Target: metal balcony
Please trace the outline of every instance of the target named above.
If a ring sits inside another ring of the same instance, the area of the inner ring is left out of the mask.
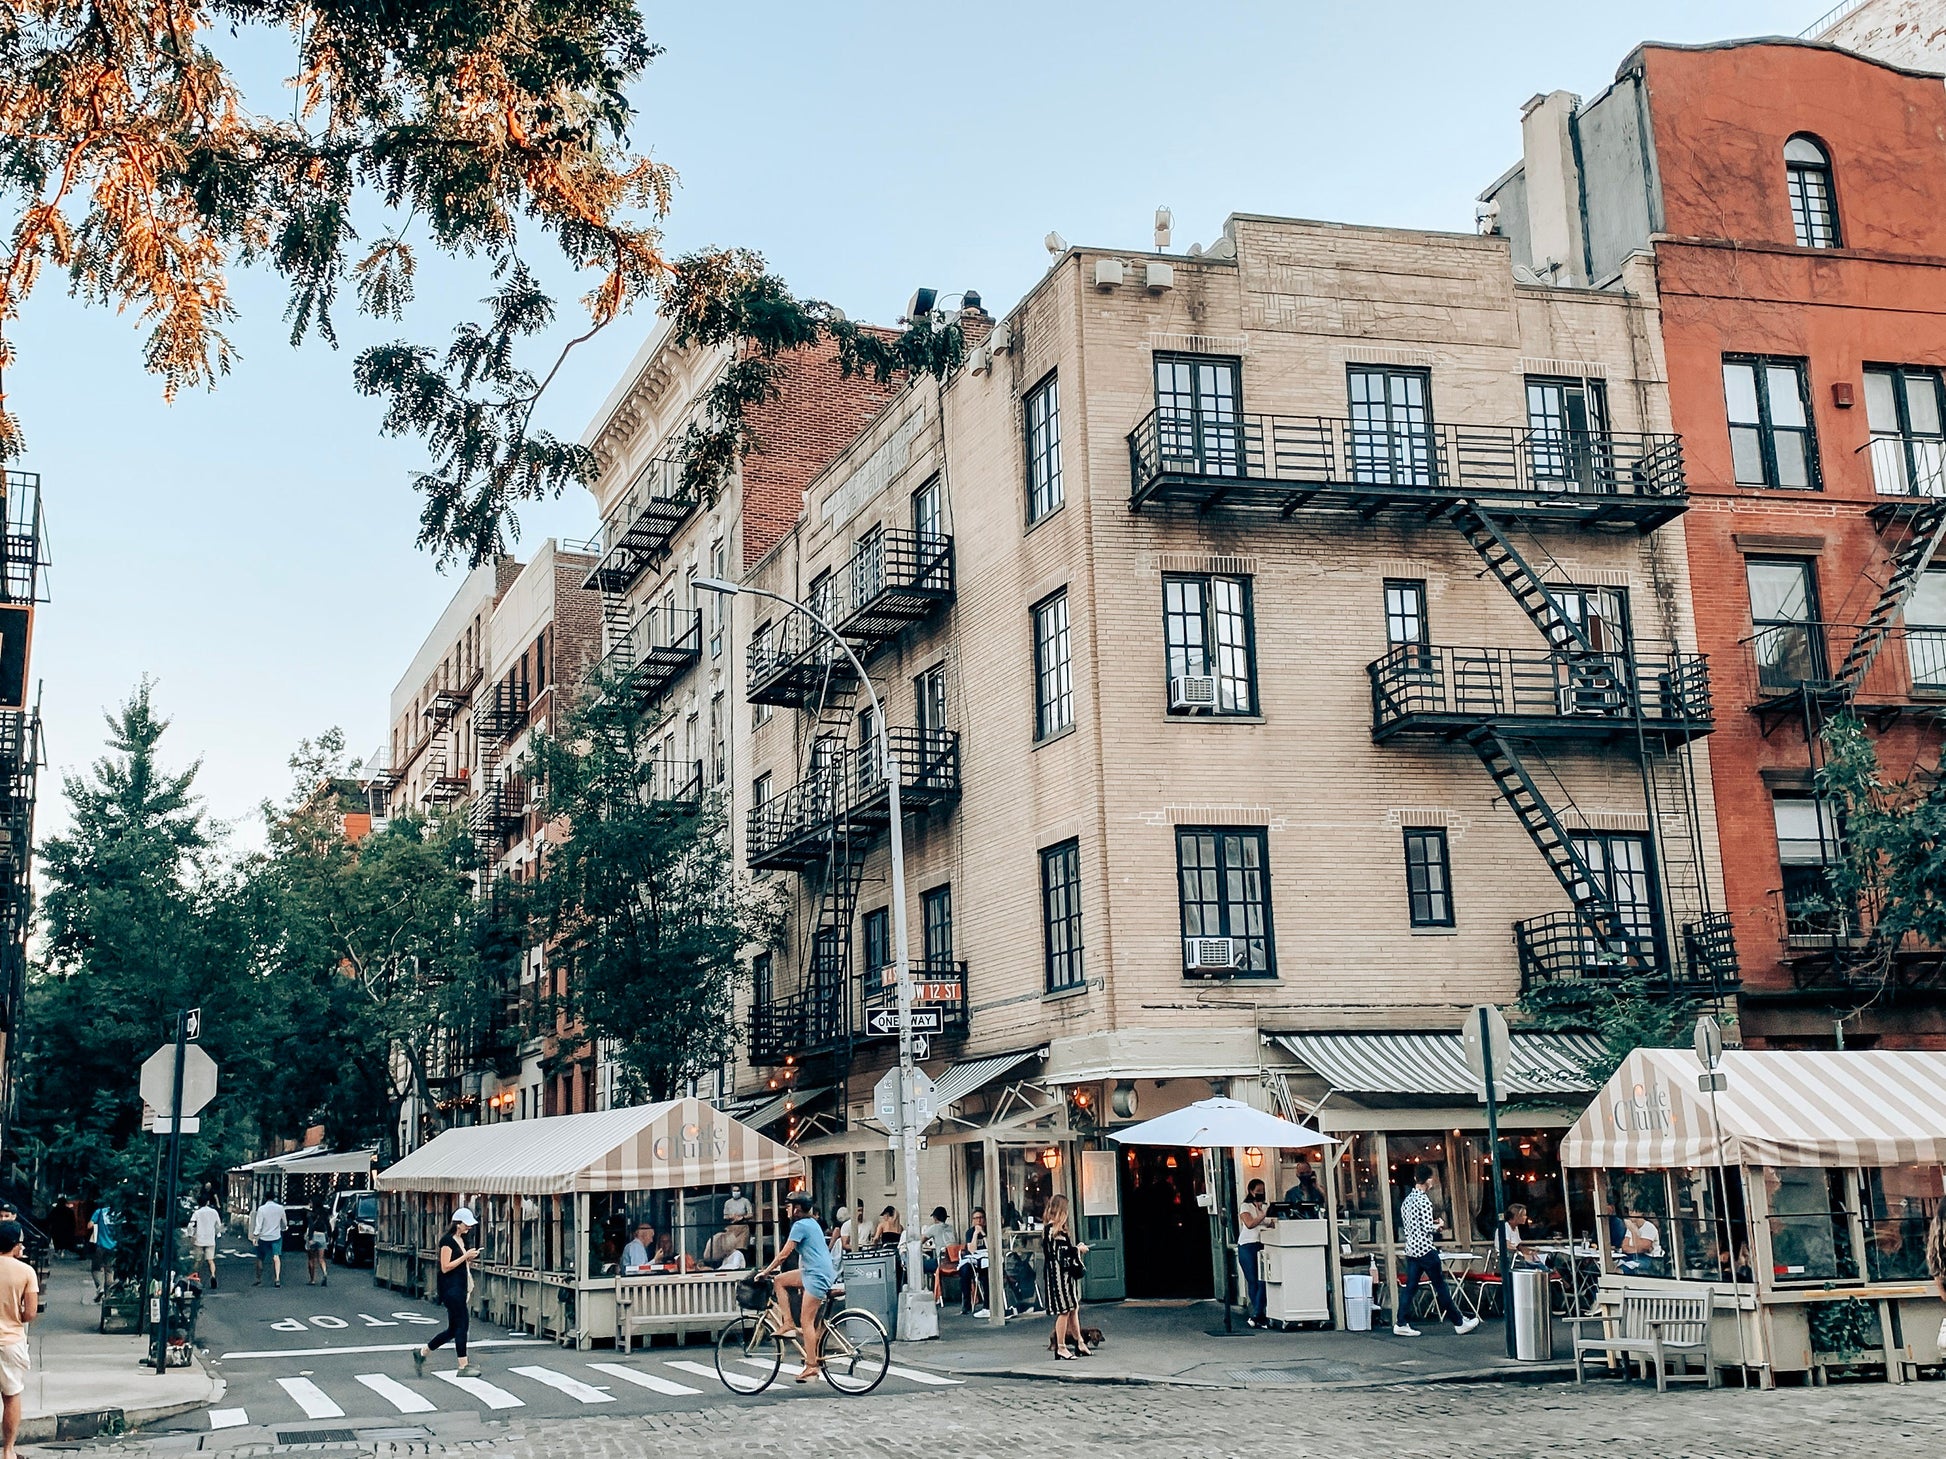
[[[1867,624],[1809,621],[1761,627],[1741,642],[1740,683],[1735,686],[1739,700],[1758,715],[1766,736],[1780,721],[1800,716],[1806,699],[1829,705],[1847,698],[1867,718],[1887,719],[1908,710],[1936,710],[1946,705],[1946,626],[1923,626],[1900,622],[1872,632],[1884,633],[1884,642],[1853,683],[1846,683],[1838,674]]]
[[[686,761],[670,759],[650,762],[648,788],[652,799],[680,808],[692,810],[700,806],[703,796],[703,761],[699,759]]]
[[[431,730],[437,730],[452,722],[468,702],[469,695],[467,690],[456,688],[443,688],[434,692],[422,712],[423,717],[428,723]]]
[[[529,706],[526,685],[518,678],[503,680],[495,684],[489,700],[474,711],[475,726],[484,741],[497,742],[512,738],[525,726]]]
[[[671,614],[659,606],[646,609],[627,630],[614,637],[598,671],[603,680],[619,684],[638,706],[648,704],[666,690],[701,658],[702,630],[700,610],[678,610]]]
[[[865,656],[948,604],[954,595],[954,562],[951,536],[897,532],[879,532],[857,546],[847,577],[846,608],[836,627]]]
[[[748,1054],[753,1065],[778,1065],[826,1052],[849,1041],[853,1032],[850,991],[842,986],[815,986],[753,1006],[751,1013]]]
[[[1664,949],[1660,934],[1634,931],[1618,940],[1602,940],[1573,910],[1562,910],[1513,923],[1524,994],[1540,986],[1585,983],[1629,983],[1698,997],[1719,997],[1735,991],[1741,978],[1731,921],[1726,913],[1712,913],[1680,927],[1680,946],[1673,956]]]
[[[811,707],[829,697],[850,692],[857,684],[857,674],[848,656],[817,627],[802,615],[794,612],[752,640],[747,654],[746,697],[750,703],[793,708]]]
[[[638,474],[603,523],[599,562],[583,586],[611,595],[623,594],[644,572],[658,565],[667,554],[673,537],[700,505],[697,496],[683,486],[681,452],[674,449],[651,461]]]
[[[748,812],[746,824],[747,863],[752,869],[805,868],[824,863],[838,835],[869,839],[889,826],[889,783],[875,745],[840,751],[795,785]],[[887,734],[899,766],[902,804],[907,811],[935,806],[955,798],[960,789],[957,733],[892,726]]]
[[[44,570],[49,564],[41,518],[39,473],[6,470],[0,480],[0,555],[0,599],[14,604],[46,601],[47,587]]]
[[[942,1018],[942,1033],[947,1036],[965,1035],[969,1026],[967,991],[967,964],[963,961],[928,961],[913,965],[911,971],[915,986],[914,1006],[940,1010]],[[874,1013],[896,1012],[898,1005],[897,989],[893,968],[887,967],[875,978],[865,978],[860,1027],[868,1030]]]
[[[1662,743],[1682,743],[1714,728],[1707,656],[1677,650],[1673,645],[1638,642],[1624,651],[1588,653],[1509,648],[1403,644],[1368,666],[1372,700],[1372,736],[1377,743],[1402,734],[1457,738],[1484,724],[1505,725],[1523,736],[1608,739],[1642,733]]]
[[[1627,525],[1646,532],[1680,514],[1689,505],[1679,437],[1670,434],[1544,433],[1523,427],[1435,423],[1416,430],[1376,427],[1346,418],[1246,414],[1221,422],[1175,415],[1156,408],[1144,416],[1127,438],[1132,472],[1131,511],[1161,502],[1191,505],[1204,512],[1220,506],[1271,511],[1287,519],[1303,508],[1354,511],[1366,520],[1388,511],[1434,516],[1457,501],[1470,500],[1502,519],[1580,527]]]
[[[1889,947],[1889,935],[1880,936],[1873,907],[1847,905],[1834,889],[1812,897],[1787,897],[1781,888],[1770,892],[1774,919],[1783,929],[1778,958],[1799,990],[1823,992],[1946,987],[1946,951],[1910,933]]]

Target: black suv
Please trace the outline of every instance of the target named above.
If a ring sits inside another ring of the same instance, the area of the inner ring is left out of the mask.
[[[373,1265],[378,1203],[377,1192],[369,1190],[342,1191],[335,1196],[331,1215],[330,1256],[341,1265]]]

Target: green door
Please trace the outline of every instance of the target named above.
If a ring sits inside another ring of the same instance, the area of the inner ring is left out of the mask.
[[[1126,1293],[1117,1150],[1082,1150],[1082,1210],[1100,1214],[1084,1214],[1081,1222],[1082,1240],[1089,1246],[1080,1296],[1087,1301],[1122,1300]]]

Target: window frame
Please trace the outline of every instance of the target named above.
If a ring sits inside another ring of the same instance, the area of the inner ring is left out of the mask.
[[[1809,249],[1832,250],[1844,247],[1835,186],[1835,173],[1829,147],[1813,134],[1800,132],[1789,137],[1784,144],[1787,195],[1796,246]],[[1790,158],[1789,153],[1792,144],[1802,141],[1818,153],[1819,161],[1811,162]],[[1815,179],[1822,197],[1814,197],[1811,182]],[[1827,233],[1828,237],[1820,239],[1819,232]]]
[[[1805,556],[1755,554],[1744,557],[1746,595],[1752,626],[1752,644],[1760,688],[1767,691],[1788,690],[1826,680],[1830,674],[1828,647],[1826,643],[1819,596],[1817,558]],[[1749,573],[1757,567],[1789,567],[1798,573],[1803,584],[1806,616],[1801,619],[1767,617],[1759,621],[1755,613],[1756,599]],[[1796,628],[1803,634],[1806,674],[1791,678],[1777,678],[1770,672],[1774,666],[1766,661],[1763,639]]]
[[[1045,743],[1074,728],[1074,680],[1072,658],[1072,623],[1066,586],[1033,603],[1030,612],[1034,659],[1034,743]],[[1043,618],[1059,609],[1059,627],[1050,632],[1043,628]],[[1059,661],[1049,660],[1058,647]],[[1050,717],[1058,711],[1058,723]]]
[[[892,941],[889,906],[868,910],[860,919],[861,973],[867,994],[887,985],[887,971],[894,966],[895,956]]]
[[[914,724],[920,731],[923,739],[947,729],[948,709],[946,674],[946,661],[940,660],[913,677],[914,709]]]
[[[1936,496],[1946,492],[1946,416],[1946,375],[1936,366],[1866,362],[1862,369],[1875,496]],[[1871,421],[1874,376],[1888,381],[1895,421],[1891,430],[1882,429]],[[1930,387],[1935,428],[1927,432],[1914,429],[1912,404],[1916,387]],[[1897,443],[1899,477],[1898,490],[1887,491],[1881,479],[1882,443]],[[1918,488],[1925,478],[1941,483],[1942,491],[1927,492]]]
[[[1453,888],[1449,838],[1445,826],[1407,826],[1402,828],[1408,899],[1409,925],[1414,928],[1456,928],[1456,910]],[[1424,873],[1425,890],[1415,885],[1415,849],[1420,853],[1416,868]],[[1437,857],[1425,854],[1437,847]],[[1433,887],[1435,870],[1439,886]],[[1443,916],[1438,909],[1442,901],[1444,906]]]
[[[1352,479],[1359,483],[1423,488],[1437,486],[1440,478],[1438,427],[1430,367],[1396,366],[1353,361],[1346,365],[1347,441]],[[1358,399],[1356,382],[1376,379],[1385,381],[1382,401]],[[1394,382],[1417,384],[1420,401],[1397,403],[1393,397]],[[1374,407],[1383,404],[1383,426],[1369,423]],[[1379,461],[1375,447],[1384,441],[1384,460]],[[1416,409],[1424,417],[1415,423],[1409,416]]]
[[[1159,454],[1167,469],[1203,476],[1233,478],[1245,475],[1246,424],[1242,409],[1242,357],[1181,351],[1155,351],[1152,355],[1151,375],[1156,413]],[[1165,393],[1163,371],[1182,370],[1188,372],[1181,388],[1173,380]]]
[[[909,509],[912,533],[922,544],[931,540],[944,537],[944,510],[942,476],[936,471],[911,493]]]
[[[1161,576],[1165,659],[1164,668],[1165,712],[1172,716],[1213,718],[1236,717],[1253,718],[1262,714],[1256,663],[1253,582],[1250,575],[1227,573],[1165,573]],[[1200,650],[1204,673],[1217,681],[1217,703],[1209,708],[1168,706],[1166,697],[1169,683],[1175,678],[1178,649],[1184,653],[1184,677],[1189,676],[1188,652],[1192,647]],[[1215,603],[1217,583],[1232,585],[1239,590],[1242,644],[1229,646],[1220,641],[1219,620],[1232,615]],[[1194,585],[1201,591],[1195,614],[1171,607],[1170,587]],[[1200,643],[1192,645],[1185,636],[1178,644],[1176,630],[1179,619],[1185,623],[1193,616],[1200,624]],[[1242,675],[1226,674],[1222,668],[1222,654],[1241,650]],[[1242,699],[1225,707],[1226,685],[1241,689]]]
[[[954,965],[952,889],[950,882],[921,892],[922,948],[925,968],[950,968]]]
[[[1046,518],[1066,504],[1061,465],[1061,443],[1058,371],[1052,369],[1022,395],[1023,438],[1025,450],[1026,524],[1031,527]]]
[[[1081,874],[1078,838],[1070,838],[1039,850],[1039,858],[1045,994],[1063,994],[1087,987],[1081,894]],[[1063,898],[1063,906],[1057,911],[1056,893]],[[1057,967],[1063,967],[1063,975],[1057,978]],[[1062,945],[1057,948],[1057,930]]]
[[[1233,969],[1223,975],[1225,980],[1272,979],[1278,977],[1274,925],[1274,907],[1267,827],[1226,825],[1182,825],[1175,827],[1175,856],[1180,936],[1184,945],[1193,938],[1226,937],[1249,944],[1254,939],[1247,926],[1248,897],[1234,905],[1246,909],[1246,924],[1241,931],[1232,926],[1233,905],[1228,895],[1232,869],[1229,860],[1229,840],[1253,842],[1258,857],[1255,869],[1262,889],[1259,904],[1262,924],[1263,966]],[[1217,898],[1214,902],[1187,896],[1185,872],[1213,871],[1217,879]],[[1196,865],[1185,868],[1184,845],[1204,836],[1212,839],[1215,861],[1212,867],[1203,867],[1199,857]],[[1221,931],[1189,931],[1191,906],[1216,909]],[[1245,875],[1250,869],[1246,860],[1236,869]],[[1183,976],[1192,978],[1184,957]]]
[[[1731,481],[1736,487],[1797,492],[1823,490],[1809,360],[1805,357],[1726,352],[1722,357],[1727,431],[1731,449]],[[1770,390],[1770,370],[1788,367],[1796,377],[1804,425],[1777,425]],[[1755,421],[1738,421],[1731,413],[1727,373],[1733,365],[1750,369],[1759,418]],[[1777,437],[1780,433],[1802,435],[1806,480],[1802,486],[1781,484],[1778,468]],[[1745,481],[1739,476],[1736,458],[1736,432],[1755,430],[1763,481]]]
[[[1387,578],[1382,580],[1382,603],[1387,651],[1389,655],[1405,648],[1416,649],[1420,667],[1429,666],[1431,642],[1428,592],[1426,579]],[[1417,620],[1417,633],[1408,638],[1395,631],[1395,626],[1403,627],[1409,616]],[[1403,608],[1394,610],[1394,595],[1413,598],[1415,605],[1410,614]]]

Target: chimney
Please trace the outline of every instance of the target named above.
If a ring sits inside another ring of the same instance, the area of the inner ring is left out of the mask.
[[[1550,284],[1587,285],[1581,209],[1581,181],[1576,163],[1571,129],[1580,98],[1569,92],[1558,90],[1531,98],[1522,110],[1522,137],[1530,254],[1534,271]]]
[[[970,350],[983,343],[991,333],[996,323],[995,318],[983,309],[981,297],[977,291],[969,289],[964,292],[962,308],[957,315],[965,346]]]

